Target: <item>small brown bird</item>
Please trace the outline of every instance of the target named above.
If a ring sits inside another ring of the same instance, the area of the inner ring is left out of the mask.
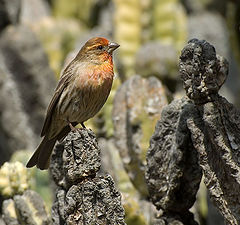
[[[48,169],[51,153],[56,141],[63,139],[79,122],[85,129],[84,122],[95,115],[102,107],[108,98],[112,85],[114,74],[113,69],[112,52],[119,47],[119,45],[104,38],[98,37],[88,40],[78,53],[77,55],[64,70],[55,91],[52,99],[48,107],[47,113],[41,134],[41,137],[45,136],[27,164],[27,167],[31,167],[36,166],[41,169]]]

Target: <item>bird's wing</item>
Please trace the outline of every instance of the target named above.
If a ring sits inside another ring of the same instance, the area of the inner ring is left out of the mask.
[[[46,135],[51,123],[51,122],[53,111],[63,91],[69,82],[69,80],[73,77],[69,74],[73,71],[70,70],[72,69],[68,70],[69,69],[68,66],[65,70],[64,74],[60,79],[58,84],[55,90],[54,96],[52,98],[47,110],[47,114],[45,118],[44,124],[42,129],[41,136],[42,137]]]

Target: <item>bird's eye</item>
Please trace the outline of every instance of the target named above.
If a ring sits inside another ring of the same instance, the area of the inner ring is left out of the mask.
[[[101,45],[97,47],[97,49],[102,50],[103,48],[103,46]]]

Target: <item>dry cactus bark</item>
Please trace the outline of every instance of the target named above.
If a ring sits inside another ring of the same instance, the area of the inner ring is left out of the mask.
[[[2,164],[10,158],[11,154],[20,149],[34,149],[38,141],[45,113],[46,108],[49,101],[56,82],[53,73],[48,64],[47,57],[37,37],[30,28],[24,25],[12,26],[14,25],[9,25],[1,32],[0,43],[0,113],[0,154],[1,152],[0,164]]]
[[[147,157],[147,166],[146,177],[151,198],[156,207],[164,212],[159,218],[159,224],[196,224],[192,217],[189,209],[194,203],[202,172],[204,175],[204,181],[206,186],[209,191],[211,199],[223,216],[226,224],[236,225],[240,223],[240,180],[239,176],[240,168],[239,154],[240,138],[240,111],[238,110],[224,98],[217,93],[227,77],[228,71],[228,63],[223,57],[216,55],[214,47],[205,41],[200,41],[196,39],[191,39],[182,51],[180,58],[180,74],[187,97],[174,101],[163,110],[161,119],[157,124],[155,132],[151,139],[150,146]]]
[[[226,79],[228,72],[228,63],[223,57],[216,55],[215,48],[205,41],[200,41],[193,38],[183,50],[180,59],[180,75],[184,83],[184,87],[188,96],[193,102],[195,106],[195,113],[187,119],[187,126],[191,133],[192,142],[199,155],[199,162],[204,174],[204,181],[210,193],[210,197],[223,216],[227,224],[239,224],[240,220],[240,166],[239,156],[240,142],[240,111],[236,108],[224,98],[218,95],[218,91]]]
[[[124,219],[124,210],[121,204],[121,195],[115,187],[113,179],[110,175],[100,176],[97,175],[101,165],[100,151],[95,134],[91,130],[85,129],[77,129],[77,130],[70,132],[66,138],[61,143],[57,145],[53,153],[50,167],[53,178],[57,186],[56,199],[53,205],[52,210],[53,224],[59,225],[64,224],[125,224]]]
[[[114,99],[113,116],[115,143],[121,157],[124,167],[127,172],[130,179],[134,186],[139,192],[143,198],[147,198],[148,192],[144,176],[146,161],[146,154],[149,143],[149,139],[154,129],[155,124],[160,117],[162,108],[168,103],[165,89],[161,82],[156,77],[150,77],[146,79],[136,75],[130,78],[121,85],[116,94]]]

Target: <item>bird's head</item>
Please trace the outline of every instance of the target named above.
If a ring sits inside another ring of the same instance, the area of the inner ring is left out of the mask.
[[[101,37],[96,37],[88,40],[78,53],[77,57],[79,60],[90,59],[96,61],[104,61],[112,58],[112,52],[120,46],[119,44],[112,42],[111,42],[105,38]]]

